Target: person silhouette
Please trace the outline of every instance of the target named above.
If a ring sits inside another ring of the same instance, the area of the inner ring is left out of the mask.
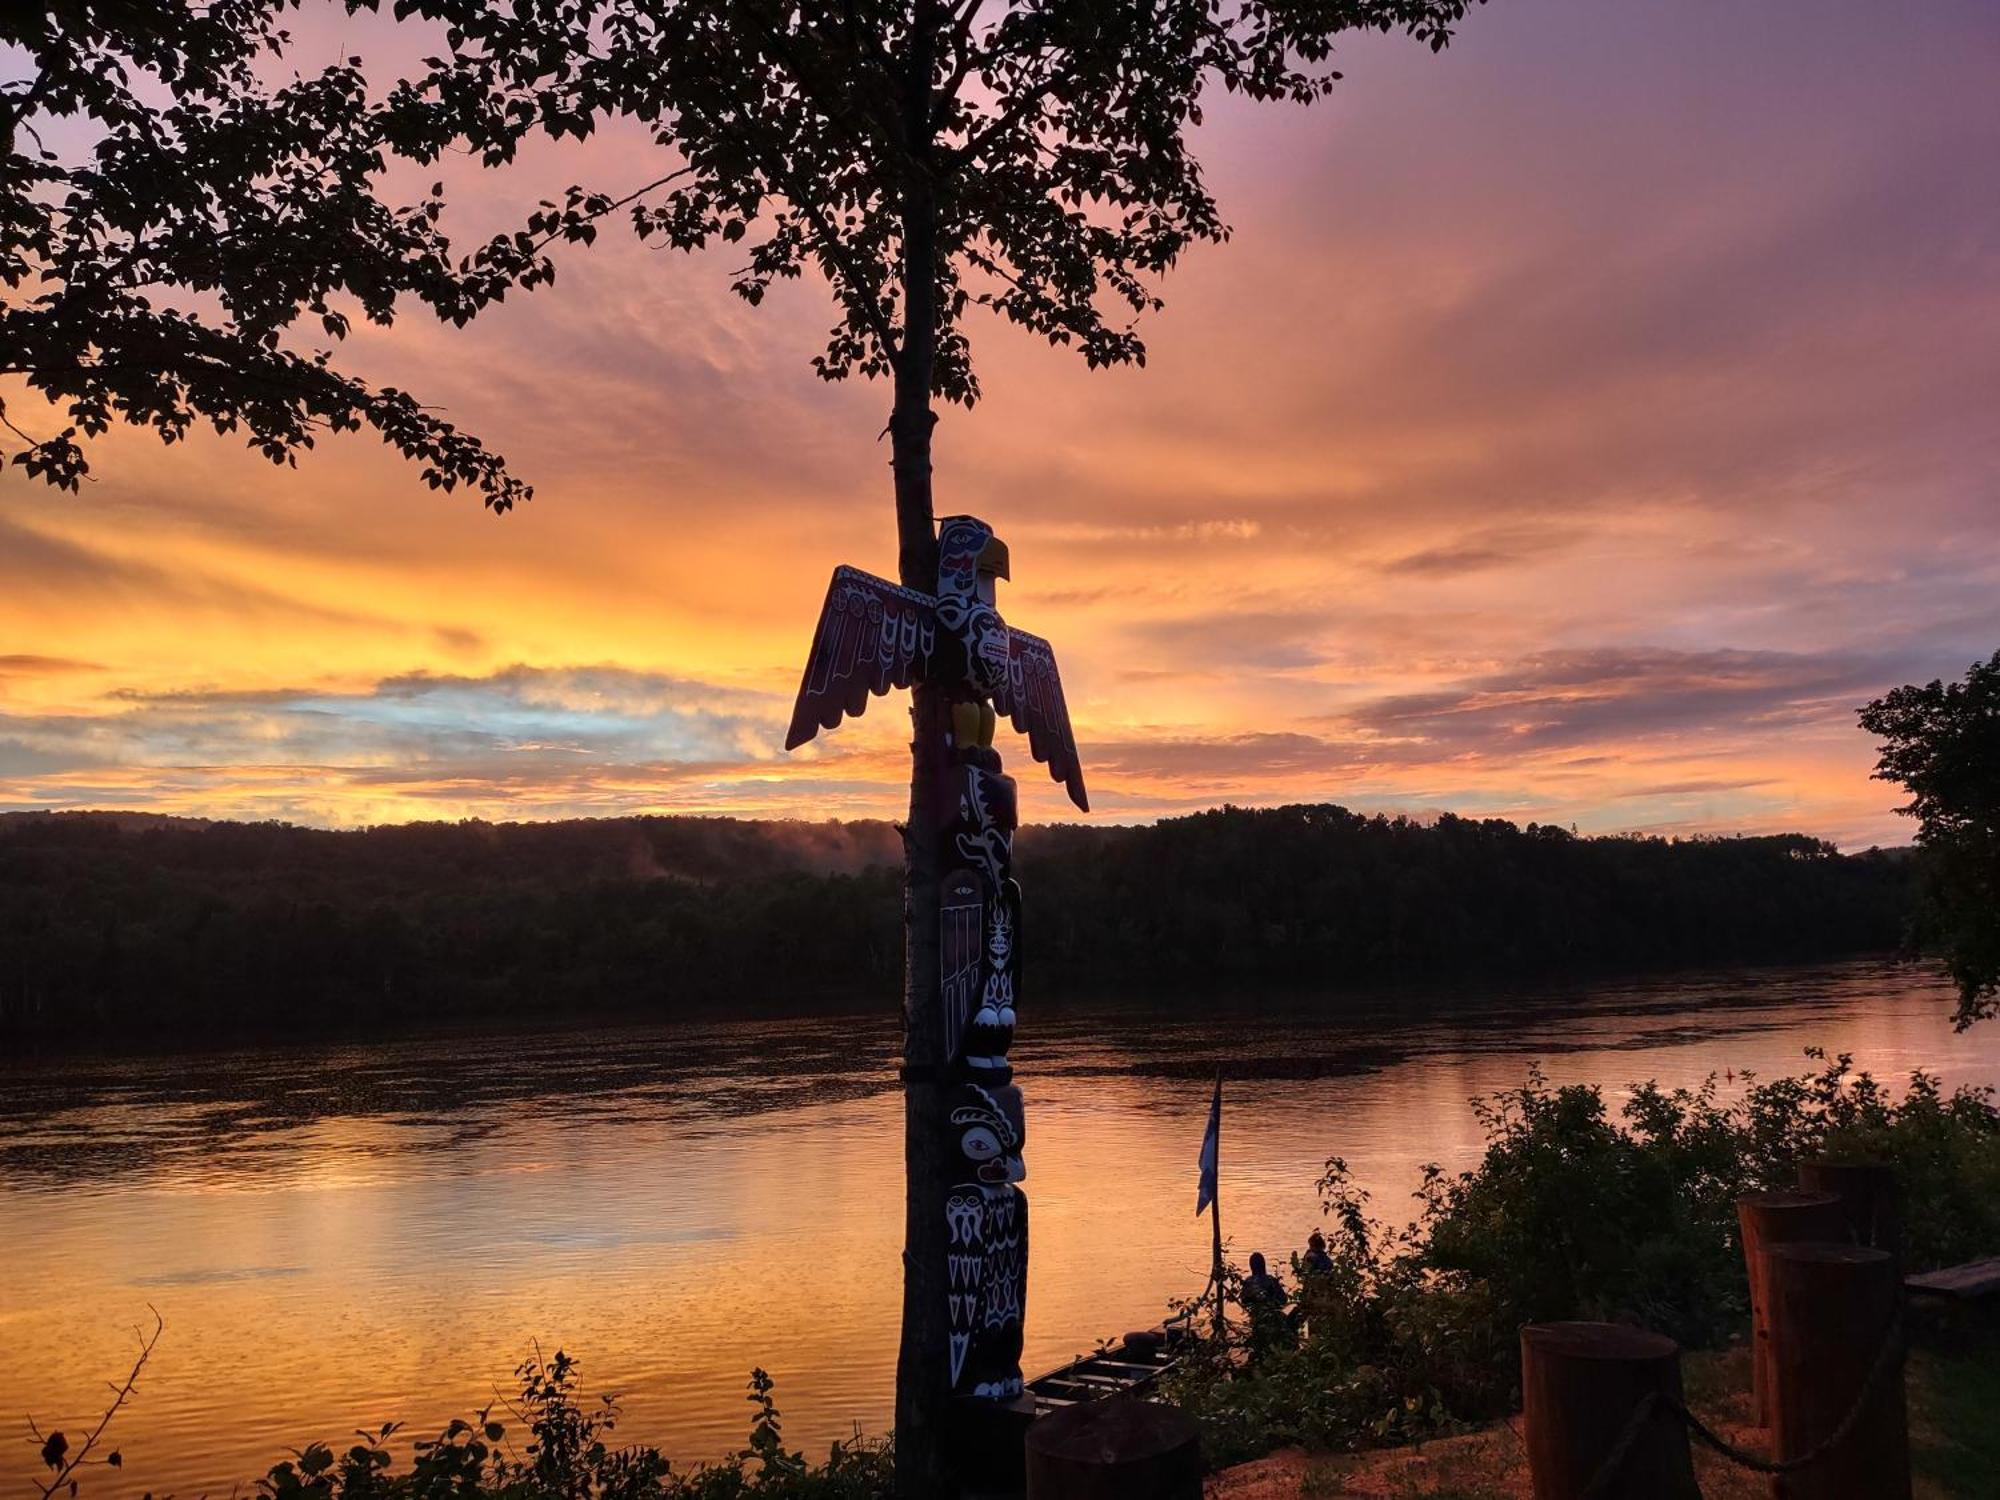
[[[1307,1275],[1323,1275],[1333,1273],[1334,1264],[1327,1251],[1325,1237],[1316,1229],[1309,1234],[1306,1251],[1300,1261],[1300,1270]]]
[[[1249,1270],[1243,1281],[1239,1299],[1249,1318],[1252,1356],[1272,1349],[1296,1345],[1296,1332],[1286,1312],[1287,1294],[1280,1280],[1268,1271],[1265,1258],[1259,1251],[1249,1255]]]

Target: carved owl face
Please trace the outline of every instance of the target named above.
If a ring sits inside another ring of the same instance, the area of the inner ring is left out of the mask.
[[[1019,1091],[1009,1086],[990,1091],[977,1085],[966,1085],[962,1102],[950,1112],[951,1123],[957,1132],[957,1147],[965,1174],[984,1185],[999,1186],[1024,1180],[1026,1172],[1021,1152],[1024,1133]]]

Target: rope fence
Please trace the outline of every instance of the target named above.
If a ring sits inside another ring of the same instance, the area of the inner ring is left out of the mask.
[[[1901,1360],[1903,1324],[1900,1315],[1891,1319],[1854,1402],[1832,1432],[1805,1453],[1783,1461],[1767,1460],[1738,1447],[1719,1436],[1678,1399],[1653,1391],[1640,1400],[1584,1490],[1582,1500],[1603,1500],[1612,1493],[1609,1488],[1645,1427],[1663,1407],[1668,1416],[1680,1421],[1693,1437],[1731,1463],[1760,1474],[1777,1475],[1800,1471],[1824,1459],[1849,1437],[1889,1371],[1897,1367]]]

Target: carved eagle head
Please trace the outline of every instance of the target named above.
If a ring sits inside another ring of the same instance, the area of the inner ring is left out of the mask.
[[[938,598],[954,598],[970,602],[975,598],[991,606],[994,602],[994,580],[1010,578],[1008,549],[985,522],[973,516],[949,516],[940,521]]]

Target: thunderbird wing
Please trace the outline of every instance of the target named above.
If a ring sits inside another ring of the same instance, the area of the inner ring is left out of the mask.
[[[789,751],[808,741],[822,728],[832,729],[844,718],[863,713],[869,696],[909,687],[925,675],[936,641],[935,602],[931,597],[843,565],[834,572],[814,637],[785,745]]]
[[[1053,779],[1065,786],[1072,801],[1082,810],[1088,811],[1087,794],[1054,653],[1047,640],[1009,626],[1009,667],[1004,684],[994,695],[994,708],[1009,718],[1017,731],[1027,735],[1033,759],[1046,763]]]

